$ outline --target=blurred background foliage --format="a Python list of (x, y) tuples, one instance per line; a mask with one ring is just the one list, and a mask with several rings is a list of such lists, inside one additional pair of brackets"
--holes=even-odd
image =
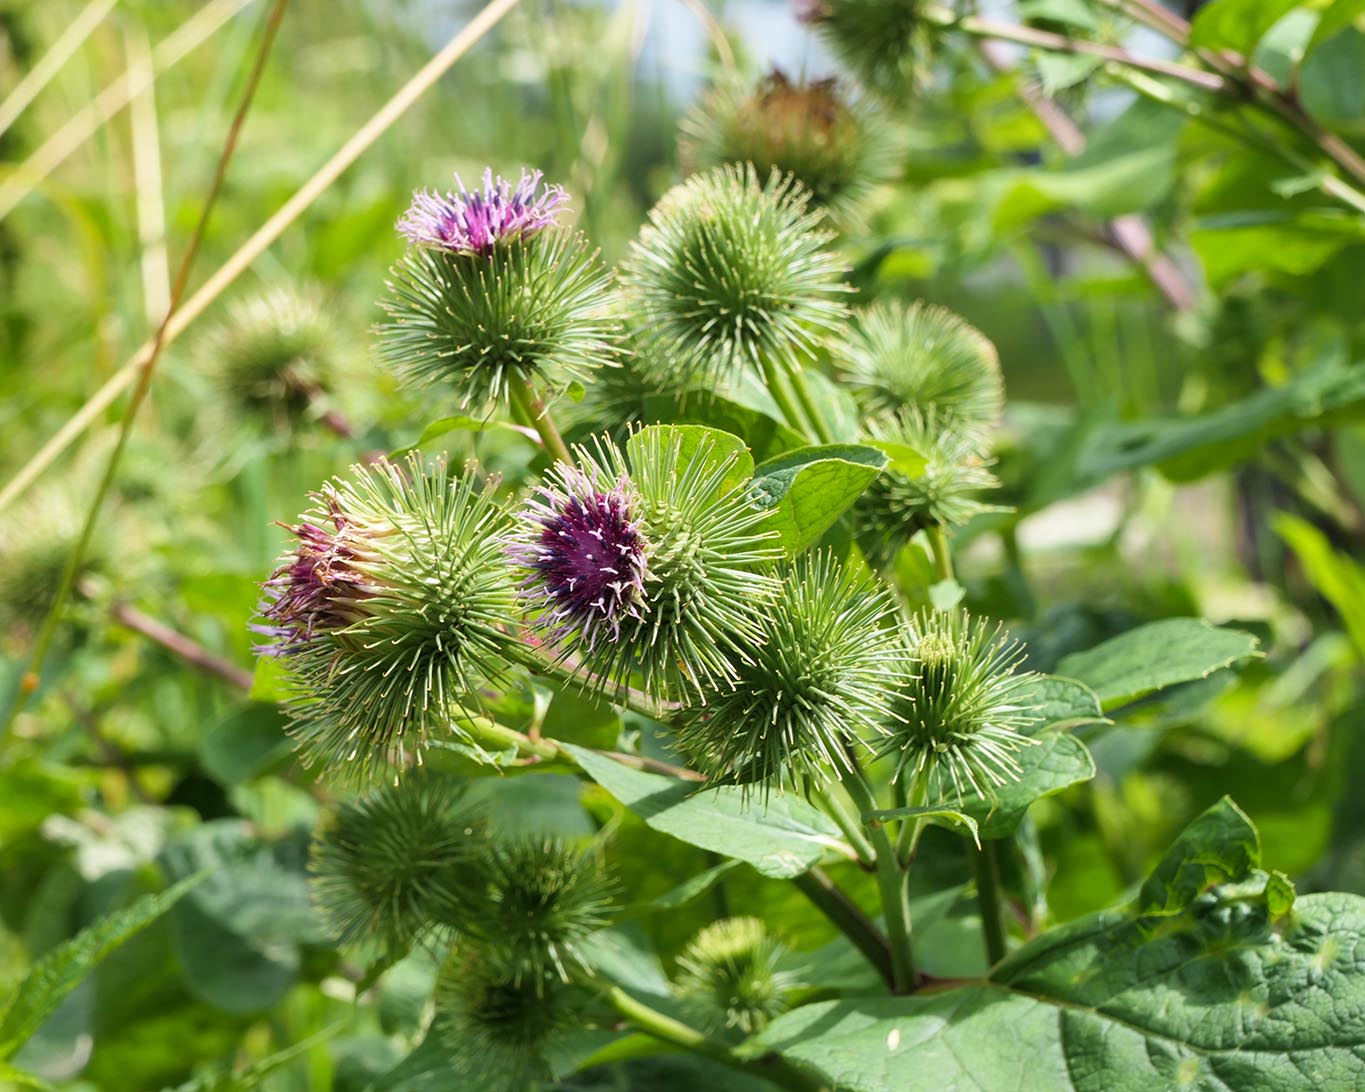
[[(1267, 858), (1307, 889), (1365, 890), (1365, 714), (1361, 686), (1365, 607), (1365, 362), (1365, 224), (1263, 148), (1278, 137), (1233, 114), (1202, 121), (1090, 58), (982, 49), (966, 38), (946, 40), (887, 119), (896, 167), (840, 241), (864, 298), (927, 299), (956, 309), (997, 344), (1010, 398), (998, 469), (1015, 512), (978, 517), (960, 567), (970, 607), (1010, 620), (1039, 669), (1146, 620), (1196, 614), (1257, 632), (1267, 656), (1236, 675), (1226, 670), (1129, 710), (1118, 728), (1084, 728), (1100, 777), (1035, 807), (1009, 886), (1055, 921), (1107, 905), (1131, 886), (1187, 820), (1228, 792), (1261, 828)], [(419, 1038), (434, 968), (414, 955), (355, 1007), (356, 968), (325, 943), (308, 902), (302, 861), (325, 792), (294, 761), (275, 706), (252, 700), (250, 620), (265, 576), (307, 491), (354, 459), (412, 444), (439, 410), (373, 367), (370, 330), (387, 267), (402, 248), (392, 226), (413, 188), (533, 165), (568, 187), (580, 225), (615, 263), (656, 197), (678, 177), (678, 119), (715, 78), (838, 73), (832, 58), (780, 1), (524, 0), (167, 349), (39, 688), (0, 749), (0, 997), (49, 949), (107, 911), (206, 867), (211, 879), (101, 965), (24, 1049), (18, 1062), (69, 1089), (231, 1088), (224, 1074), (298, 1045), (240, 1087), (353, 1090), (423, 1088), (419, 1062), (387, 1076)], [(1, 136), (0, 337), (0, 480), (7, 480), (154, 331), (212, 173), (265, 10), (261, 0), (121, 0)], [(476, 10), (455, 0), (298, 0), (292, 3), (195, 268), (199, 285)], [(815, 960), (829, 935), (790, 886), (735, 871), (713, 892), (671, 891), (715, 860), (646, 828), (598, 789), (548, 775), (484, 782), (500, 823), (572, 834), (613, 826), (636, 931), (668, 962), (717, 911), (760, 914)], [(0, 519), (0, 684), (8, 700), (115, 435), (117, 404)], [(1266, 5), (1256, 61), (1294, 84), (1314, 120), (1350, 141), (1365, 134), (1360, 3)], [(158, 44), (213, 7), (222, 23), (34, 186), (17, 169), (123, 74), (157, 62)], [(933, 974), (979, 974), (982, 959), (945, 836), (942, 868), (918, 867), (920, 942)], [(84, 7), (77, 0), (0, 2), (0, 101), (47, 53)], [(549, 735), (601, 745), (646, 728), (570, 695), (526, 695)], [(1150, 35), (1107, 10), (1063, 0), (1028, 0), (1012, 14), (1050, 28), (1107, 20), (1097, 33), (1161, 51)], [(516, 434), (494, 430), (442, 436), (450, 450), (519, 477), (535, 453)], [(1076, 123), (1060, 145), (1035, 106), (1042, 90)], [(291, 360), (287, 389), (260, 388), (273, 355)], [(1161, 269), (1131, 256), (1134, 225), (1152, 238)]]

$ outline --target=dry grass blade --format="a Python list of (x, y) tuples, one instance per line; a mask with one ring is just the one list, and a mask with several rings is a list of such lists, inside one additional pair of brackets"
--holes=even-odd
[[(165, 329), (163, 344), (170, 344), (288, 228), (307, 208), (511, 9), (520, 0), (492, 0), (359, 130), (347, 142), (178, 309)], [(29, 461), (0, 492), (0, 512), (25, 492), (61, 452), (100, 416), (134, 380), (153, 346), (148, 341), (131, 357)]]
[(95, 30), (119, 0), (91, 0), (68, 26), (39, 61), (20, 81), (0, 105), (0, 135), (5, 132)]

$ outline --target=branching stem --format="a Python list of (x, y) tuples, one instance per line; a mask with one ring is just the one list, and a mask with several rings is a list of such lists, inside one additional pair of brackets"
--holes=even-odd
[(888, 988), (894, 988), (895, 981), (890, 946), (885, 935), (840, 886), (822, 869), (816, 866), (794, 878), (793, 883), (859, 950), (883, 978)]
[(574, 461), (543, 400), (538, 397), (525, 379), (513, 378), (508, 383), (509, 398), (514, 411), (521, 419), (521, 423), (535, 429), (548, 453), (554, 460), (571, 466)]
[(902, 869), (886, 829), (880, 822), (866, 817), (878, 808), (874, 795), (860, 770), (854, 770), (842, 781), (862, 816), (875, 854), (876, 875), (882, 902), (892, 960), (892, 992), (906, 995), (914, 990), (917, 980), (911, 937), (911, 925), (906, 874)]
[(992, 967), (1005, 957), (1006, 952), (996, 842), (986, 838), (975, 853), (976, 879), (983, 934), (988, 962)]

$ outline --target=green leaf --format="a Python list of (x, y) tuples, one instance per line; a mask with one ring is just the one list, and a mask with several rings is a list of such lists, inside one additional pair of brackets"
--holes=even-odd
[(993, 839), (1012, 836), (1031, 804), (1037, 800), (1093, 778), (1096, 772), (1094, 761), (1087, 747), (1074, 737), (1063, 733), (1049, 733), (1034, 737), (1036, 743), (1021, 748), (1016, 754), (1020, 769), (1018, 779), (995, 787), (993, 795), (967, 793), (959, 805), (962, 811), (977, 820), (980, 837)]
[(265, 1077), (304, 1055), (314, 1047), (332, 1037), (345, 1026), (346, 1021), (339, 1021), (302, 1040), (237, 1070), (224, 1070), (198, 1077), (164, 1092), (254, 1092), (261, 1088)]
[(788, 555), (795, 555), (813, 545), (852, 505), (889, 462), (887, 456), (874, 447), (851, 445), (822, 445), (804, 447), (761, 464), (755, 469), (751, 490), (757, 506), (771, 511), (765, 527), (778, 530)]
[(1311, 524), (1293, 515), (1282, 513), (1275, 517), (1272, 525), (1277, 534), (1288, 544), (1298, 558), (1310, 583), (1335, 608), (1360, 655), (1365, 659), (1365, 569), (1331, 544), (1323, 533)]
[(1090, 687), (1078, 680), (1054, 675), (1041, 676), (1036, 682), (1031, 696), (1039, 719), (1039, 730), (1050, 728), (1056, 730), (1067, 729), (1086, 724), (1101, 723), (1105, 721), (1098, 696)]
[(159, 893), (143, 896), (130, 905), (99, 920), (50, 951), (33, 966), (4, 1011), (0, 1026), (0, 1061), (11, 1058), (63, 1001), (94, 969), (113, 950), (163, 915), (205, 878), (195, 874)]
[(1168, 686), (1203, 678), (1257, 654), (1258, 638), (1241, 631), (1216, 627), (1198, 618), (1167, 619), (1140, 626), (1088, 650), (1064, 657), (1057, 667), (1058, 674), (1076, 678), (1095, 690), (1105, 711), (1115, 709)]
[(1199, 11), (1192, 22), (1189, 39), (1191, 48), (1231, 49), (1248, 56), (1264, 34), (1282, 17), (1296, 6), (1297, 0), (1214, 0)]
[(52, 1092), (54, 1086), (38, 1075), (16, 1068), (5, 1062), (0, 1062), (0, 1088), (11, 1086), (22, 1088), (39, 1090), (39, 1092)]
[(731, 785), (705, 789), (696, 784), (633, 769), (607, 757), (573, 745), (565, 745), (584, 772), (653, 828), (690, 844), (749, 863), (763, 875), (788, 879), (806, 871), (831, 849), (848, 852), (832, 820), (796, 796), (775, 794), (766, 801)]
[(978, 823), (972, 816), (960, 811), (937, 805), (874, 810), (863, 817), (865, 821), (870, 820), (883, 821), (897, 819), (943, 820), (945, 825), (952, 825), (965, 827), (979, 848), (980, 844)]
[(1355, 137), (1365, 135), (1365, 34), (1354, 26), (1348, 26), (1314, 47), (1301, 64), (1298, 75), (1298, 89), (1304, 108), (1316, 121), (1333, 130)]
[(285, 732), (285, 718), (277, 705), (264, 703), (254, 703), (231, 714), (206, 731), (200, 738), (198, 749), (200, 763), (208, 774), (224, 786), (236, 785), (250, 780), (268, 771), (294, 752), (294, 743)]
[(441, 418), (428, 424), (416, 440), (389, 453), (388, 458), (394, 461), (405, 458), (431, 441), (455, 431), (481, 432), (495, 429), (510, 431), (535, 443), (539, 442), (533, 430), (496, 417), (476, 418), (461, 414)]
[(1229, 798), (1225, 797), (1192, 822), (1169, 848), (1143, 886), (1138, 897), (1138, 910), (1144, 914), (1169, 915), (1185, 911), (1199, 894), (1219, 884), (1240, 882), (1248, 878), (1260, 863), (1259, 835), (1249, 818)]
[(1365, 12), (1365, 0), (1333, 0), (1322, 12), (1309, 42), (1307, 52), (1311, 50), (1340, 31), (1354, 24)]
[(658, 910), (670, 910), (682, 907), (709, 890), (727, 874), (742, 864), (740, 860), (728, 859), (691, 877), (671, 890), (653, 900), (649, 906)]
[(642, 420), (651, 423), (695, 424), (717, 428), (744, 438), (756, 458), (767, 458), (802, 446), (807, 442), (801, 435), (776, 419), (774, 406), (770, 412), (723, 397), (708, 391), (689, 391), (680, 396), (650, 395), (643, 401)]
[(808, 1005), (777, 1019), (749, 1049), (773, 1051), (844, 1092), (901, 1092), (910, 1087), (971, 1090), (1019, 1088), (1053, 1092), (1149, 1092), (1160, 1089), (1350, 1092), (1365, 1069), (1365, 1044), (1359, 1033), (1359, 1014), (1365, 1006), (1365, 970), (1357, 955), (1365, 920), (1365, 899), (1345, 894), (1310, 895), (1298, 901), (1292, 916), (1277, 918), (1267, 900), (1248, 902), (1237, 888), (1215, 888), (1179, 915), (1150, 917), (1128, 910), (1099, 912), (1045, 933), (1008, 956), (984, 983), (907, 998), (868, 997)]
[(680, 466), (689, 464), (705, 446), (708, 460), (717, 465), (731, 459), (726, 474), (719, 487), (719, 492), (724, 493), (737, 489), (750, 479), (754, 470), (753, 458), (745, 441), (734, 434), (715, 428), (698, 425), (651, 425), (632, 435), (626, 444), (627, 455), (632, 460), (638, 459), (646, 444), (645, 435), (658, 431), (668, 433), (670, 441), (680, 444)]

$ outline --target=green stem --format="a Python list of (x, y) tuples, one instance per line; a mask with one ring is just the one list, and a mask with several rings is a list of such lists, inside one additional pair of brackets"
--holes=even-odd
[(952, 580), (954, 576), (952, 557), (946, 534), (942, 525), (936, 524), (928, 529), (927, 533), (933, 555), (936, 570), (940, 580)]
[(543, 400), (537, 397), (529, 384), (525, 380), (514, 378), (509, 380), (508, 387), (509, 398), (514, 411), (520, 415), (525, 423), (536, 430), (547, 452), (556, 461), (571, 465), (574, 461)]
[(993, 967), (1006, 955), (996, 843), (986, 838), (975, 855), (976, 877), (983, 936), (988, 962)]
[(620, 1015), (641, 1031), (663, 1042), (706, 1057), (739, 1072), (765, 1079), (792, 1092), (823, 1092), (825, 1085), (801, 1072), (775, 1053), (752, 1059), (741, 1058), (726, 1045), (679, 1021), (653, 1008), (616, 986), (608, 986), (602, 995)]
[(913, 992), (917, 980), (911, 938), (911, 922), (905, 873), (900, 867), (895, 850), (883, 825), (866, 817), (878, 807), (872, 791), (859, 770), (854, 770), (842, 781), (862, 816), (875, 853), (876, 873), (891, 950), (893, 976), (892, 991), (898, 995)]
[(807, 381), (804, 372), (798, 367), (789, 368), (788, 374), (795, 394), (811, 423), (821, 443), (828, 444), (834, 443), (835, 439)]
[(534, 647), (522, 644), (517, 646), (513, 656), (532, 672), (543, 677), (569, 683), (592, 695), (602, 694), (609, 701), (666, 725), (671, 722), (681, 708), (676, 703), (658, 701), (638, 690), (628, 687), (614, 687), (608, 690), (599, 678), (570, 661), (544, 654)]
[[(897, 857), (907, 872), (916, 850), (923, 824), (922, 819), (916, 818), (902, 821), (896, 845)], [(928, 796), (927, 776), (917, 776), (911, 790), (907, 795), (904, 806), (915, 807), (923, 806)]]
[(809, 438), (819, 439), (817, 424), (808, 421), (799, 403), (794, 399), (790, 388), (784, 380), (782, 372), (772, 360), (764, 358), (761, 367), (764, 383), (791, 428)]
[(872, 866), (875, 860), (876, 854), (864, 830), (860, 819), (850, 814), (842, 802), (834, 792), (826, 789), (819, 792), (818, 796), (825, 806), (825, 810), (840, 828), (849, 842), (861, 863)]
[(885, 936), (854, 901), (819, 866), (815, 866), (794, 878), (793, 883), (860, 951), (883, 978), (889, 988), (895, 988), (890, 946)]

